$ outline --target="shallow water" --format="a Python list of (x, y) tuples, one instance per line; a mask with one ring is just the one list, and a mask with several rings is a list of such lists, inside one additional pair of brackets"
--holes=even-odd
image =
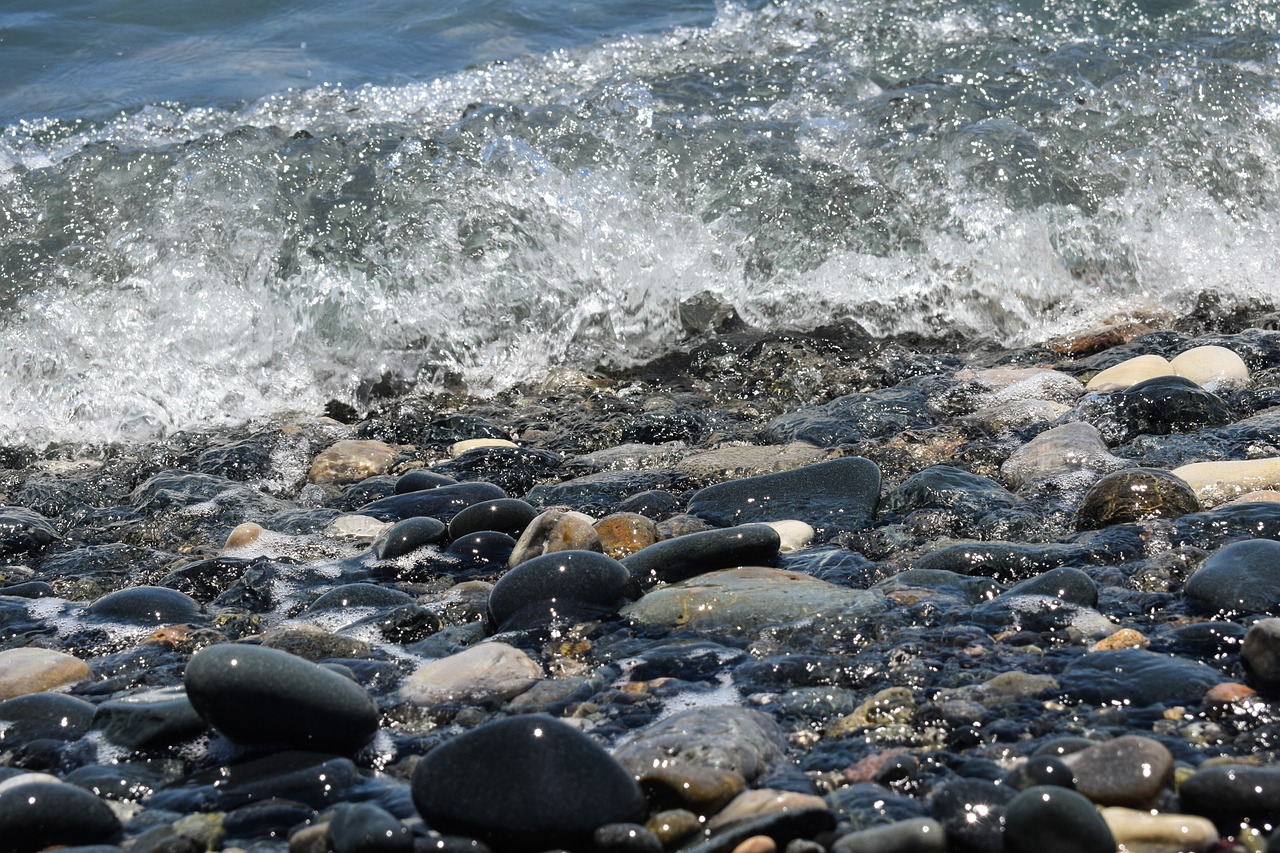
[[(318, 410), (329, 397), (355, 402), (382, 376), (417, 389), (463, 388), (480, 393), (543, 377), (553, 368), (627, 364), (665, 352), (705, 322), (690, 300), (708, 297), (765, 329), (850, 322), (875, 335), (947, 332), (1014, 345), (1038, 340), (1120, 311), (1186, 308), (1203, 290), (1232, 302), (1270, 297), (1277, 259), (1277, 18), (1269, 2), (1015, 2), (976, 7), (953, 0), (883, 0), (862, 4), (804, 0), (757, 5), (674, 3), (643, 11), (608, 3), (595, 13), (494, 3), (483, 15), (446, 6), (411, 16), (403, 6), (374, 7), (368, 21), (345, 5), (323, 4), (311, 14), (278, 4), (228, 8), (225, 19), (177, 20), (108, 4), (95, 11), (123, 55), (89, 54), (44, 70), (39, 60), (82, 38), (72, 13), (46, 29), (37, 12), (10, 14), (5, 39), (29, 74), (4, 97), (11, 120), (0, 135), (0, 383), (11, 405), (0, 418), (0, 437), (11, 443), (149, 436), (291, 408)], [(298, 28), (309, 32), (306, 51), (292, 46)]]

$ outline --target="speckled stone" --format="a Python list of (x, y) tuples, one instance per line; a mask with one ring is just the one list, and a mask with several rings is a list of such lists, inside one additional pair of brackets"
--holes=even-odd
[(1169, 472), (1152, 468), (1138, 467), (1113, 472), (1102, 477), (1086, 492), (1076, 513), (1077, 530), (1095, 530), (1118, 524), (1127, 524), (1158, 518), (1175, 518), (1201, 510), (1197, 495), (1188, 483)]
[(661, 539), (661, 534), (654, 521), (638, 513), (620, 512), (609, 515), (595, 523), (594, 527), (600, 539), (604, 553), (612, 558), (620, 560), (653, 544)]
[(52, 690), (86, 679), (92, 675), (89, 666), (74, 656), (51, 650), (39, 648), (20, 648), (0, 651), (0, 701), (28, 694)]
[(1077, 790), (1096, 804), (1137, 808), (1152, 808), (1157, 805), (1164, 790), (1173, 780), (1174, 759), (1168, 748), (1154, 739), (1136, 735), (1124, 735), (1063, 757), (1063, 762), (1075, 773)]
[(544, 511), (529, 522), (519, 538), (509, 560), (509, 566), (513, 567), (546, 554), (562, 551), (575, 550), (603, 552), (603, 547), (600, 538), (594, 527), (595, 519), (584, 513), (558, 507)]
[(433, 706), (451, 702), (482, 704), (500, 703), (527, 690), (544, 674), (541, 666), (522, 651), (501, 642), (486, 642), (471, 647), (450, 656), (426, 662), (404, 681), (400, 689), (401, 698), (418, 705)]
[(344, 439), (335, 443), (314, 458), (309, 474), (309, 482), (321, 484), (338, 484), (358, 482), (369, 477), (385, 473), (395, 461), (397, 452), (393, 447), (381, 441)]
[(1006, 484), (1015, 489), (1033, 480), (1090, 472), (1105, 473), (1132, 466), (1132, 462), (1111, 454), (1096, 427), (1082, 422), (1072, 422), (1043, 432), (1013, 453), (1002, 465), (1000, 471), (1001, 477)]

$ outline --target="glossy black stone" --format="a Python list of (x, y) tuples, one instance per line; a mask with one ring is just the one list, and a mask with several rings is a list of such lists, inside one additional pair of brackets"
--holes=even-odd
[(176, 590), (163, 587), (144, 587), (126, 588), (103, 596), (89, 606), (88, 613), (100, 619), (140, 625), (157, 625), (187, 623), (201, 620), (199, 605), (194, 599)]
[(6, 724), (0, 732), (0, 748), (12, 749), (35, 739), (76, 740), (88, 730), (95, 712), (95, 706), (87, 701), (61, 693), (34, 693), (13, 698), (0, 702), (0, 723)]
[(1224, 617), (1280, 611), (1280, 543), (1266, 538), (1230, 543), (1212, 554), (1187, 581), (1184, 588), (1185, 597), (1199, 610)]
[(389, 560), (409, 553), (423, 546), (442, 542), (448, 537), (448, 526), (443, 522), (431, 517), (419, 516), (401, 520), (381, 532), (375, 539), (371, 546), (372, 553), (378, 560)]
[(426, 516), (446, 522), (463, 509), (475, 503), (506, 497), (506, 493), (500, 487), (487, 483), (458, 483), (460, 484), (390, 495), (359, 507), (357, 512), (384, 521), (397, 521), (408, 518)]
[(1108, 826), (1090, 800), (1076, 791), (1057, 786), (1035, 786), (1022, 791), (1006, 806), (1004, 818), (1004, 850), (1008, 853), (1115, 853), (1116, 843)]
[(401, 494), (438, 488), (444, 486), (454, 485), (458, 483), (457, 479), (447, 475), (423, 469), (415, 469), (400, 476), (395, 482), (393, 489), (393, 494)]
[(57, 845), (93, 844), (114, 841), (121, 833), (121, 823), (107, 804), (92, 794), (74, 785), (44, 782), (31, 782), (0, 792), (0, 853), (30, 853)]
[(413, 603), (414, 597), (395, 588), (369, 583), (355, 583), (341, 586), (324, 593), (308, 606), (307, 612), (318, 612), (327, 610), (370, 607), (379, 608), (392, 607)]
[(501, 630), (535, 627), (566, 621), (579, 621), (614, 613), (629, 600), (631, 577), (618, 561), (597, 552), (571, 550), (551, 553), (524, 562), (505, 573), (494, 586), (490, 594), (488, 606), (491, 623)]
[(538, 510), (524, 500), (512, 498), (501, 498), (471, 505), (461, 511), (450, 521), (448, 531), (451, 539), (456, 540), (467, 535), (483, 531), (497, 531), (517, 539), (521, 533), (538, 514)]
[(655, 543), (625, 558), (621, 562), (636, 582), (644, 586), (650, 586), (658, 582), (675, 582), (714, 570), (752, 565), (771, 566), (777, 562), (781, 538), (773, 528), (759, 524), (745, 524), (729, 528), (694, 533)]

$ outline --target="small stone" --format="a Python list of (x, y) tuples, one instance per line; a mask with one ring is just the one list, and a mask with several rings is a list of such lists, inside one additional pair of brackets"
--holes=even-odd
[(89, 666), (74, 656), (51, 650), (39, 648), (20, 648), (0, 651), (0, 702), (19, 696), (47, 691), (78, 682), (90, 677), (91, 673)]
[(1029, 400), (1010, 400), (979, 409), (962, 418), (963, 422), (984, 428), (992, 432), (1010, 430), (1040, 422), (1053, 422), (1070, 412), (1072, 408), (1069, 404), (1042, 400), (1027, 399)]
[(337, 442), (316, 456), (312, 463), (309, 475), (309, 482), (321, 484), (340, 484), (358, 482), (369, 477), (385, 473), (395, 461), (397, 454), (396, 449), (382, 441), (345, 439)]
[(852, 832), (839, 838), (832, 847), (832, 853), (947, 853), (947, 839), (942, 825), (932, 818), (922, 817), (897, 821)]
[(396, 479), (392, 492), (394, 494), (401, 494), (432, 489), (444, 486), (456, 485), (458, 481), (453, 477), (432, 471), (421, 469), (414, 469), (403, 474)]
[(603, 546), (594, 526), (595, 520), (585, 513), (559, 508), (550, 508), (531, 520), (519, 538), (510, 558), (509, 566), (513, 568), (522, 563), (543, 555), (559, 551), (576, 550), (603, 552)]
[(417, 765), (412, 782), (412, 799), (424, 821), (435, 830), (474, 837), (500, 850), (527, 851), (588, 848), (597, 829), (607, 824), (641, 822), (648, 813), (644, 799), (632, 776), (591, 738), (559, 720), (543, 715), (521, 715), (492, 722), (458, 736), (430, 750)]
[(0, 793), (0, 849), (17, 853), (28, 853), (56, 846), (88, 845), (114, 842), (121, 834), (121, 823), (107, 804), (86, 790), (71, 784), (42, 782), (30, 782), (14, 786)]
[(916, 705), (912, 691), (903, 687), (889, 687), (878, 692), (866, 700), (852, 713), (832, 721), (826, 729), (829, 737), (838, 737), (869, 728), (908, 723), (915, 717)]
[(1109, 472), (1132, 466), (1133, 462), (1111, 455), (1097, 427), (1081, 422), (1072, 422), (1045, 431), (1017, 450), (1001, 466), (1000, 473), (1004, 482), (1015, 489), (1031, 481), (1085, 472)]
[(621, 560), (659, 541), (661, 535), (654, 521), (639, 513), (620, 512), (609, 515), (595, 523), (594, 527), (600, 539), (604, 553), (614, 559)]
[(1255, 459), (1201, 462), (1184, 465), (1172, 470), (1172, 474), (1187, 482), (1196, 493), (1201, 505), (1206, 508), (1214, 507), (1250, 492), (1280, 488), (1280, 456)]
[(802, 521), (796, 520), (782, 520), (764, 523), (778, 533), (780, 541), (779, 552), (789, 554), (803, 549), (811, 545), (817, 533), (812, 526)]
[(1085, 389), (1089, 392), (1101, 392), (1126, 389), (1139, 382), (1162, 376), (1174, 375), (1174, 371), (1168, 360), (1158, 355), (1150, 354), (1134, 357), (1101, 371), (1093, 376), (1086, 384)]
[(460, 511), (449, 523), (449, 537), (455, 540), (481, 531), (494, 531), (518, 538), (538, 515), (537, 509), (525, 501), (512, 498), (502, 498), (474, 504)]
[(758, 446), (749, 445), (729, 446), (687, 455), (672, 467), (692, 478), (703, 482), (742, 478), (796, 469), (823, 461), (831, 455), (831, 451), (806, 442), (792, 442), (787, 444)]
[(1118, 848), (1136, 853), (1202, 853), (1213, 847), (1220, 839), (1212, 822), (1200, 816), (1163, 812), (1154, 814), (1149, 810), (1138, 810), (1112, 806), (1101, 809), (1100, 814), (1110, 830)]
[(1097, 804), (1152, 809), (1173, 777), (1173, 756), (1163, 744), (1150, 738), (1136, 735), (1126, 735), (1094, 745), (1061, 758), (1076, 776), (1076, 790)]
[(1006, 807), (1016, 794), (1010, 789), (982, 779), (960, 777), (948, 780), (933, 790), (930, 799), (932, 816), (943, 825), (950, 850), (972, 852), (1000, 850), (1004, 830)]
[(1211, 688), (1205, 693), (1202, 704), (1209, 707), (1230, 705), (1245, 702), (1257, 695), (1256, 691), (1246, 685), (1235, 682), (1224, 682)]
[(336, 808), (329, 822), (329, 835), (333, 844), (333, 853), (410, 853), (414, 848), (414, 838), (409, 829), (390, 813), (371, 803), (343, 803)]
[(1271, 612), (1280, 607), (1280, 542), (1268, 539), (1236, 541), (1217, 550), (1185, 583), (1183, 595), (1199, 609), (1226, 617), (1244, 614)]
[(449, 454), (455, 458), (469, 451), (482, 448), (504, 447), (509, 448), (519, 448), (518, 444), (509, 440), (494, 438), (474, 438), (456, 442), (449, 446)]
[(671, 847), (694, 833), (702, 829), (702, 822), (698, 815), (686, 809), (665, 809), (652, 814), (646, 823), (646, 827), (667, 847)]
[(100, 619), (137, 625), (177, 624), (199, 621), (201, 617), (198, 603), (189, 596), (176, 590), (161, 587), (139, 586), (120, 590), (108, 594), (94, 601), (87, 609), (88, 614)]
[(595, 853), (663, 853), (664, 847), (663, 842), (645, 826), (633, 823), (612, 823), (603, 825), (593, 833), (592, 848)]
[(414, 704), (430, 707), (448, 703), (499, 704), (529, 689), (544, 674), (541, 666), (521, 650), (500, 642), (484, 642), (449, 656), (426, 662), (404, 681), (400, 689), (401, 697)]
[(112, 743), (139, 750), (173, 744), (205, 731), (208, 725), (191, 704), (183, 690), (179, 688), (168, 688), (131, 694), (123, 698), (109, 700), (98, 706), (93, 724)]
[(1095, 530), (1118, 524), (1128, 524), (1158, 518), (1177, 518), (1200, 510), (1198, 498), (1191, 486), (1175, 475), (1159, 469), (1139, 467), (1121, 470), (1103, 476), (1086, 493), (1076, 514), (1077, 530)]
[(1005, 808), (1004, 849), (1008, 853), (1115, 853), (1116, 843), (1108, 826), (1089, 799), (1077, 792), (1057, 786), (1038, 786), (1020, 792)]
[(190, 703), (209, 724), (232, 740), (245, 744), (284, 743), (304, 749), (350, 754), (366, 744), (374, 736), (380, 719), (376, 704), (362, 686), (333, 671), (283, 651), (259, 646), (225, 643), (202, 648), (188, 662), (184, 679)]
[(327, 534), (336, 538), (372, 542), (381, 532), (389, 527), (390, 523), (367, 516), (354, 514), (340, 516), (332, 521), (326, 529)]
[(1094, 644), (1091, 649), (1095, 651), (1107, 651), (1132, 648), (1146, 649), (1151, 643), (1142, 633), (1130, 628), (1122, 628)]
[(378, 560), (391, 560), (409, 553), (421, 547), (442, 542), (448, 537), (448, 526), (434, 518), (420, 516), (401, 520), (380, 532), (371, 545), (371, 551)]
[(353, 583), (337, 587), (321, 595), (306, 608), (306, 613), (317, 613), (329, 610), (344, 610), (350, 608), (380, 608), (393, 607), (414, 602), (414, 597), (394, 588), (368, 583)]
[(360, 507), (357, 512), (384, 521), (394, 521), (421, 516), (431, 517), (447, 523), (462, 510), (476, 503), (507, 497), (507, 493), (497, 486), (486, 482), (470, 482), (396, 494), (375, 500)]
[(609, 557), (592, 551), (563, 550), (533, 558), (511, 569), (495, 583), (489, 599), (490, 622), (500, 630), (540, 627), (558, 623), (587, 621), (615, 613), (634, 596), (632, 579), (624, 565)]
[(1241, 656), (1253, 676), (1263, 685), (1269, 688), (1280, 685), (1280, 618), (1270, 618), (1260, 620), (1251, 625), (1245, 637), (1241, 650)]
[(40, 739), (71, 741), (79, 739), (89, 728), (95, 712), (95, 706), (85, 700), (59, 693), (33, 693), (1, 701), (0, 702), (0, 744), (6, 749), (17, 748), (30, 741)]
[(810, 794), (763, 788), (744, 791), (737, 796), (708, 822), (707, 827), (713, 832), (725, 826), (741, 821), (752, 819), (764, 814), (795, 809), (820, 808), (827, 808), (827, 802), (820, 797)]
[(264, 533), (264, 527), (254, 522), (244, 522), (233, 529), (225, 541), (223, 549), (234, 549), (248, 546), (254, 543)]
[(1019, 765), (1005, 776), (1001, 782), (1019, 791), (1023, 791), (1036, 786), (1054, 786), (1075, 789), (1076, 785), (1075, 775), (1067, 764), (1058, 758), (1050, 755), (1041, 755), (1032, 757)]
[(1250, 377), (1249, 369), (1241, 357), (1232, 350), (1219, 346), (1209, 345), (1195, 347), (1180, 354), (1170, 361), (1170, 367), (1179, 376), (1186, 378), (1211, 391), (1221, 388), (1239, 387), (1248, 384)]
[(733, 847), (732, 853), (777, 853), (777, 844), (774, 839), (767, 835), (754, 835), (742, 841)]

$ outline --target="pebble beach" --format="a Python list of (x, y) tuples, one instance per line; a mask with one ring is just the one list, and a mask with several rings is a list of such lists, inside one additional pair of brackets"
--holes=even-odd
[(1225, 308), (1206, 296), (1188, 315), (1114, 319), (1087, 331), (1019, 349), (913, 337), (873, 338), (849, 325), (799, 332), (755, 329), (722, 310), (663, 358), (627, 370), (558, 373), (487, 398), (412, 393), (389, 378), (356, 400), (143, 442), (4, 447), (0, 463), (0, 851), (348, 853), (379, 851), (662, 853), (1261, 851), (1280, 847), (1280, 319), (1271, 305)]

